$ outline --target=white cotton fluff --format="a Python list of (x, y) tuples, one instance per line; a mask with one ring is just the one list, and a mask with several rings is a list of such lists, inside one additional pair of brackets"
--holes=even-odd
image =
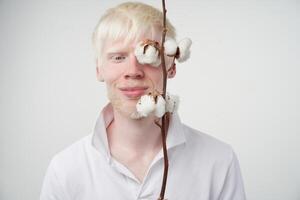
[(190, 49), (192, 42), (190, 38), (185, 38), (181, 40), (178, 45), (180, 54), (179, 53), (179, 58), (177, 58), (178, 62), (183, 62), (187, 60), (190, 56)]
[(177, 48), (177, 44), (175, 40), (171, 38), (167, 38), (169, 39), (166, 39), (165, 44), (164, 42), (165, 54), (168, 55), (172, 56), (176, 54)]
[(153, 96), (149, 95), (142, 95), (140, 99), (136, 105), (137, 112), (141, 115), (141, 116), (146, 117), (152, 112), (154, 111), (155, 107), (155, 101)]
[(157, 95), (157, 99), (155, 111), (155, 116), (159, 117), (159, 118), (163, 116), (165, 114), (166, 108), (166, 102), (162, 96), (160, 94), (158, 97)]
[(145, 52), (146, 56), (149, 60), (148, 64), (149, 64), (156, 67), (160, 65), (161, 61), (161, 59), (160, 59), (158, 50), (154, 47), (150, 45), (149, 45)]
[(142, 56), (144, 53), (143, 54), (144, 48), (143, 42), (140, 42), (136, 45), (134, 53), (136, 57)]
[(166, 111), (172, 113), (176, 112), (178, 110), (179, 102), (179, 96), (175, 95), (169, 95), (169, 93), (166, 97)]
[(156, 49), (156, 48), (151, 45), (148, 45), (145, 52), (146, 57), (150, 60), (148, 61), (151, 61), (157, 58), (158, 54), (157, 50)]
[(143, 42), (139, 42), (141, 43), (138, 43), (135, 49), (135, 52), (134, 52), (137, 59), (140, 64), (149, 64), (156, 67), (160, 65), (160, 60), (159, 53), (157, 49), (151, 45), (148, 45), (144, 54), (144, 50), (145, 44), (144, 46)]

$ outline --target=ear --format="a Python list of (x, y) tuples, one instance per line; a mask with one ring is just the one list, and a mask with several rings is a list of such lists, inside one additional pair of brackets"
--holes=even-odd
[(96, 67), (96, 76), (98, 81), (100, 82), (104, 82), (103, 76), (102, 75), (102, 71), (98, 61), (98, 58), (96, 61), (97, 66)]
[(169, 68), (167, 72), (167, 76), (168, 78), (172, 78), (175, 77), (176, 73), (176, 65), (174, 62), (173, 65)]

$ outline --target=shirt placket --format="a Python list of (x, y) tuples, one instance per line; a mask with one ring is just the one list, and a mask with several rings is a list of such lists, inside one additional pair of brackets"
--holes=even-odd
[(136, 200), (156, 200), (158, 197), (156, 193), (158, 193), (158, 190), (161, 183), (161, 177), (162, 173), (163, 161), (162, 151), (157, 154), (157, 155), (153, 160), (147, 172), (143, 182), (137, 194), (136, 195)]
[(163, 166), (156, 166), (154, 165), (158, 164), (161, 159), (162, 155), (160, 153), (153, 161), (148, 170), (143, 182), (141, 183), (128, 168), (121, 163), (116, 160), (112, 158), (110, 163), (113, 168), (119, 173), (123, 175), (127, 185), (133, 197), (133, 199), (138, 200), (152, 200), (154, 199), (155, 185), (157, 185), (159, 181), (156, 179), (159, 177), (152, 177), (152, 175), (151, 171), (154, 166), (157, 169), (159, 169)]

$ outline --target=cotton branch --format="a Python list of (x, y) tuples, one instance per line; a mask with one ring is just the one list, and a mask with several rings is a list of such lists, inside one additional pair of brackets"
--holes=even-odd
[[(164, 168), (163, 179), (161, 189), (160, 196), (158, 200), (164, 200), (165, 191), (166, 187), (168, 172), (168, 165), (169, 167), (167, 149), (166, 144), (167, 122), (166, 113), (162, 118), (161, 132), (162, 134), (163, 153), (164, 157)], [(167, 71), (165, 62), (164, 51), (164, 44), (167, 30), (166, 27), (166, 13), (167, 11), (165, 7), (165, 0), (162, 0), (163, 14), (163, 23), (162, 38), (160, 50), (161, 62), (161, 64), (163, 72), (163, 93), (162, 95), (164, 99), (166, 98), (167, 78)]]
[[(169, 121), (169, 115), (175, 112), (178, 108), (179, 98), (175, 95), (166, 94), (167, 84), (167, 77), (168, 71), (166, 69), (172, 70), (175, 68), (171, 68), (175, 65), (175, 59), (179, 62), (183, 62), (189, 58), (190, 52), (191, 40), (188, 38), (183, 39), (178, 43), (173, 39), (168, 38), (166, 41), (167, 28), (166, 27), (166, 15), (165, 0), (162, 0), (163, 14), (163, 24), (161, 41), (160, 46), (157, 41), (146, 39), (137, 44), (134, 53), (139, 63), (144, 64), (148, 64), (154, 67), (159, 67), (161, 66), (163, 74), (163, 92), (159, 91), (154, 91), (154, 93), (145, 94), (141, 97), (136, 106), (137, 110), (137, 115), (132, 117), (136, 118), (147, 117), (148, 115), (153, 114), (160, 119), (153, 122), (161, 129), (163, 151), (164, 161), (164, 168), (163, 177), (159, 200), (165, 200), (164, 197), (166, 188), (168, 172), (169, 163), (168, 162), (168, 154), (166, 144), (166, 137), (168, 131)], [(165, 55), (173, 58), (171, 65), (167, 68), (165, 60)]]

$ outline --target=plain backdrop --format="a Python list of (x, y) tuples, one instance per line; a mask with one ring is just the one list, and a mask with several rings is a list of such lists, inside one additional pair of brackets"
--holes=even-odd
[[(247, 195), (249, 200), (300, 200), (300, 125), (300, 80), (300, 2), (284, 0), (265, 1), (245, 0), (240, 1), (232, 0), (219, 1), (215, 0), (169, 0), (167, 6), (169, 19), (177, 27), (178, 39), (189, 36), (193, 40), (191, 60), (183, 64), (177, 64), (177, 77), (169, 82), (169, 91), (182, 97), (179, 112), (184, 123), (232, 145), (239, 158)], [(91, 41), (91, 35), (99, 18), (105, 9), (124, 1), (92, 0), (54, 0), (50, 1), (42, 0), (0, 0), (0, 125), (0, 200), (29, 200), (38, 199), (45, 171), (52, 156), (67, 146), (91, 132), (98, 114), (107, 101), (104, 84), (96, 81), (94, 57)], [(160, 0), (148, 0), (144, 2), (161, 8)]]

